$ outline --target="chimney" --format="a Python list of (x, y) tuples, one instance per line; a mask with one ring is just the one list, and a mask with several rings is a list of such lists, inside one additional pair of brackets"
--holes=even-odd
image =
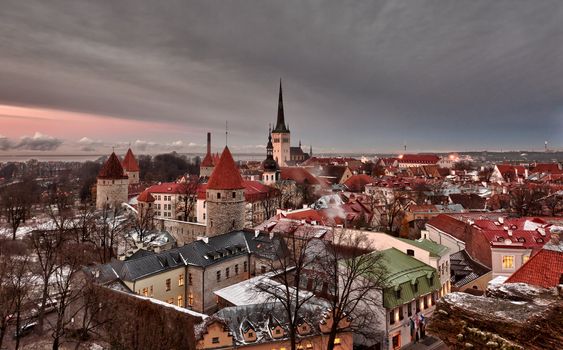
[(209, 131), (207, 134), (207, 154), (211, 154), (211, 134)]

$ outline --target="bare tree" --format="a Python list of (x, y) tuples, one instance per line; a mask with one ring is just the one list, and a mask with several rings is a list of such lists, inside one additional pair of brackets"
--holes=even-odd
[(32, 251), (37, 260), (35, 272), (39, 275), (41, 284), (41, 303), (39, 306), (39, 313), (38, 318), (39, 326), (39, 330), (42, 331), (44, 322), (45, 309), (48, 299), (49, 301), (50, 285), (51, 279), (58, 267), (59, 255), (61, 254), (63, 245), (65, 238), (62, 230), (55, 229), (53, 230), (35, 230), (30, 237)]
[(381, 291), (385, 286), (387, 272), (382, 262), (382, 256), (372, 248), (365, 236), (357, 231), (355, 235), (345, 229), (333, 229), (332, 241), (327, 243), (318, 265), (320, 277), (328, 287), (327, 299), (330, 305), (328, 326), (329, 326), (327, 350), (334, 350), (334, 342), (339, 332), (346, 329), (362, 336), (367, 339), (375, 338), (374, 327), (379, 317), (378, 310), (382, 302)]
[(541, 188), (533, 188), (526, 185), (519, 185), (509, 191), (510, 199), (510, 207), (513, 213), (514, 213), (520, 217), (531, 215), (541, 215), (542, 207), (540, 200), (546, 195)]
[(194, 216), (195, 216), (197, 200), (198, 188), (199, 184), (197, 180), (188, 179), (187, 181), (179, 184), (179, 198), (175, 204), (176, 208), (176, 213), (181, 213), (181, 220), (186, 221), (195, 221)]
[[(9, 322), (15, 321), (16, 329), (18, 333), (23, 319), (23, 315), (28, 302), (28, 297), (32, 288), (32, 276), (30, 273), (30, 257), (24, 243), (19, 241), (0, 241), (0, 349), (2, 345), (6, 333)], [(16, 348), (19, 348), (19, 339), (16, 339)]]
[(280, 249), (270, 252), (271, 258), (265, 262), (274, 276), (275, 283), (268, 282), (262, 283), (257, 285), (258, 291), (266, 294), (271, 302), (279, 303), (285, 312), (288, 323), (288, 328), (290, 344), (292, 350), (296, 350), (298, 344), (297, 329), (304, 306), (315, 295), (307, 292), (302, 279), (314, 260), (308, 247), (313, 238), (313, 234), (302, 236), (295, 235), (296, 225), (293, 231), (284, 236), (283, 238), (278, 236), (277, 239), (283, 239), (286, 244), (288, 249)]
[(77, 301), (82, 295), (82, 289), (85, 285), (82, 283), (72, 283), (77, 281), (76, 276), (81, 273), (82, 266), (89, 263), (93, 260), (89, 255), (89, 247), (85, 245), (69, 241), (64, 241), (63, 248), (57, 259), (57, 266), (54, 271), (53, 276), (53, 294), (57, 297), (53, 298), (49, 297), (50, 302), (56, 303), (56, 317), (49, 324), (52, 331), (51, 335), (53, 339), (53, 350), (59, 349), (66, 331), (67, 325), (73, 321), (74, 314), (78, 310), (73, 310), (73, 314), (68, 315), (69, 306)]
[(97, 212), (95, 218), (95, 224), (93, 228), (90, 232), (90, 239), (96, 248), (98, 255), (98, 261), (101, 263), (106, 263), (116, 256), (120, 244), (125, 241), (125, 233), (129, 230), (131, 226), (141, 235), (151, 227), (152, 223), (152, 217), (144, 217), (138, 218), (138, 216), (132, 213), (127, 216), (120, 208), (116, 207), (112, 208), (104, 207), (101, 211)]
[(10, 226), (12, 233), (12, 239), (15, 240), (17, 231), (20, 226), (25, 223), (30, 216), (32, 206), (34, 202), (34, 198), (33, 189), (35, 185), (33, 181), (27, 179), (26, 181), (18, 183), (5, 187), (0, 195), (0, 207), (4, 214)]

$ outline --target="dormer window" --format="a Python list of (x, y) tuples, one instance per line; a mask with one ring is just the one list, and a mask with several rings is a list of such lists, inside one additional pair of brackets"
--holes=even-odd
[(395, 291), (395, 295), (397, 299), (400, 299), (401, 297), (401, 289), (399, 289)]
[(221, 193), (217, 193), (217, 199), (221, 199)]

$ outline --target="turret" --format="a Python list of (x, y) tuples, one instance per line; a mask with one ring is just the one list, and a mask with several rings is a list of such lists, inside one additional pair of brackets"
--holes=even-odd
[(207, 217), (206, 236), (214, 236), (237, 230), (241, 230), (244, 226), (245, 212), (244, 182), (237, 166), (228, 147), (225, 147), (218, 162), (214, 168), (207, 185), (206, 194)]
[(128, 201), (128, 189), (129, 181), (120, 161), (114, 152), (112, 153), (101, 169), (97, 177), (96, 194), (96, 208), (101, 209), (105, 207), (115, 207), (123, 203)]

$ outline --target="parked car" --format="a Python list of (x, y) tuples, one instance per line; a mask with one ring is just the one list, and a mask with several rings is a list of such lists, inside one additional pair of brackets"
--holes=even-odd
[(29, 323), (25, 323), (24, 325), (20, 326), (19, 331), (14, 332), (14, 334), (13, 338), (15, 339), (19, 337), (23, 337), (31, 333), (38, 325), (38, 321), (34, 321)]

